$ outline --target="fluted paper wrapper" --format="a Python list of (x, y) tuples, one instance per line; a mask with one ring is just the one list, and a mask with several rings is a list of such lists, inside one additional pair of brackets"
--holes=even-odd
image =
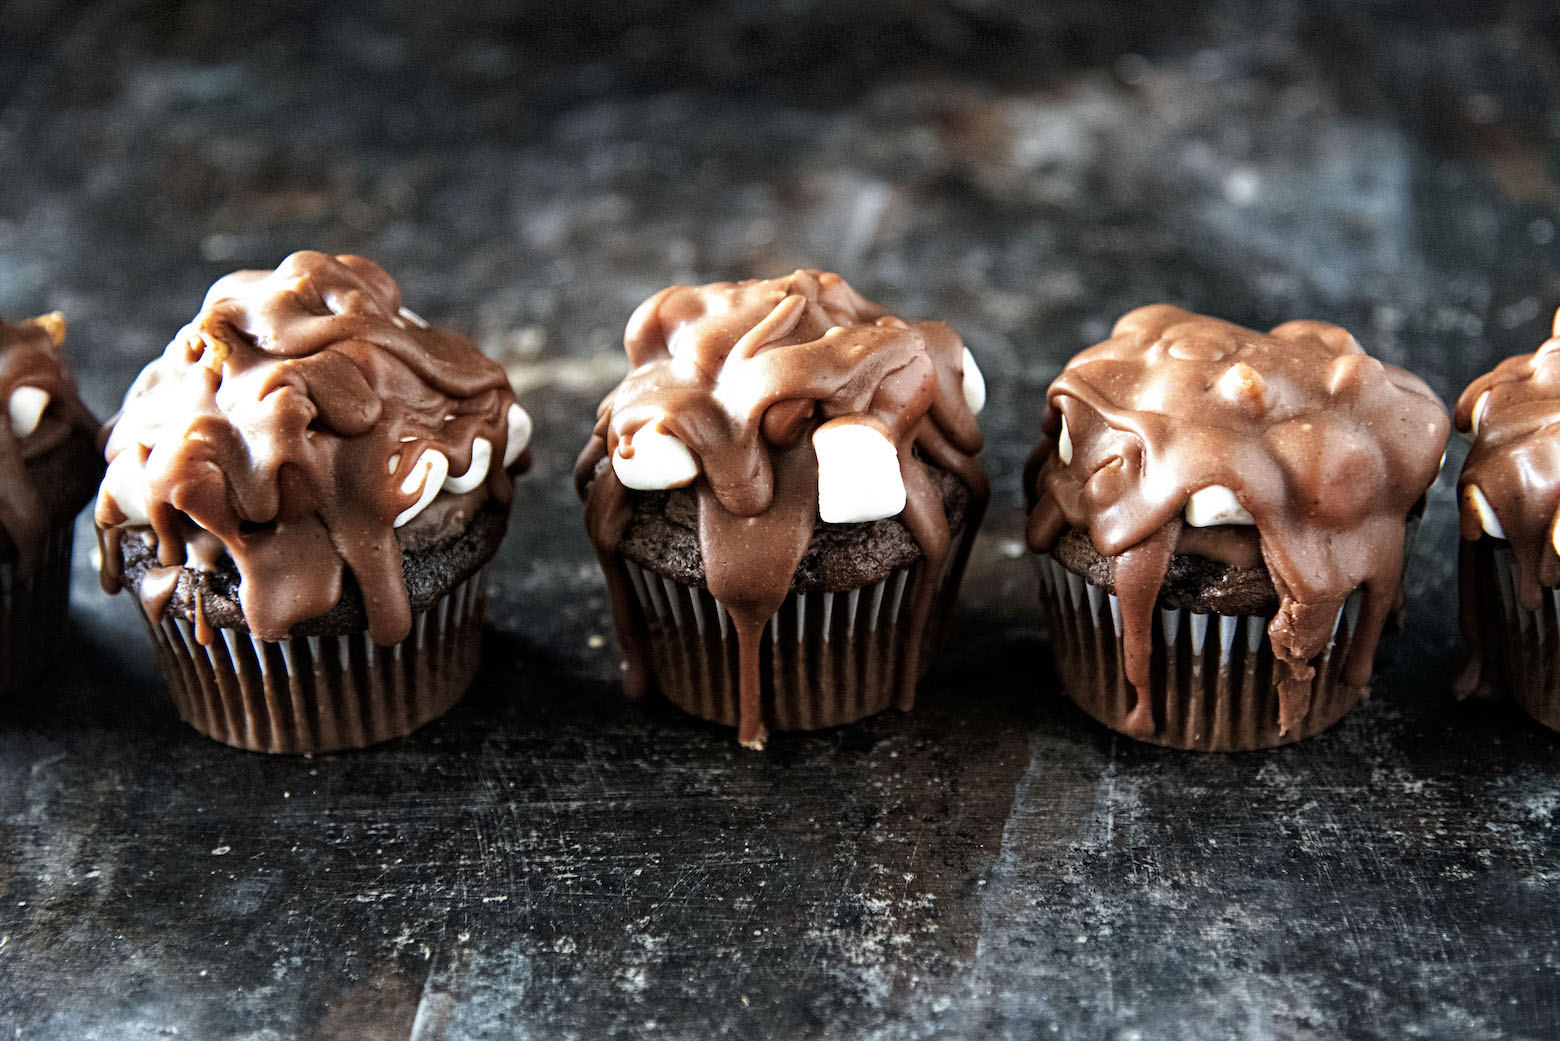
[(1462, 553), (1473, 554), (1484, 646), (1485, 668), (1495, 670), (1498, 684), (1523, 711), (1545, 726), (1560, 732), (1560, 591), (1544, 588), (1538, 611), (1527, 610), (1518, 602), (1514, 555), (1506, 543), (1483, 538), (1475, 543), (1463, 543)]
[(42, 557), (32, 575), (22, 575), (16, 568), (14, 561), (0, 563), (0, 691), (8, 691), (34, 678), (59, 650), (67, 629), (74, 518), (52, 526), (45, 542)]
[[(913, 625), (914, 597), (922, 561), (861, 589), (837, 592), (813, 591), (790, 594), (765, 629), (759, 658), (766, 727), (779, 731), (815, 730), (854, 722), (892, 707), (906, 682), (908, 641)], [(681, 584), (625, 560), (624, 565), (646, 626), (646, 647), (657, 687), (674, 705), (695, 716), (734, 728), (739, 722), (739, 666), (737, 637), (727, 611), (703, 588)], [(920, 673), (925, 674), (941, 641), (967, 556), (967, 534), (958, 536), (946, 557), (919, 657)]]
[[(1339, 614), (1331, 643), (1312, 664), (1315, 669), (1309, 710), (1295, 727), (1280, 733), (1278, 681), (1288, 668), (1275, 660), (1266, 630), (1272, 616), (1234, 616), (1159, 608), (1154, 621), (1151, 671), (1154, 732), (1139, 739), (1186, 750), (1232, 751), (1268, 748), (1311, 737), (1335, 723), (1363, 700), (1369, 688), (1346, 685), (1342, 674), (1360, 613), (1360, 595), (1356, 591)], [(1125, 674), (1121, 611), (1117, 597), (1067, 569), (1047, 554), (1039, 558), (1042, 603), (1049, 625), (1053, 653), (1065, 692), (1088, 714), (1109, 728), (1122, 732), (1138, 696)]]
[(477, 572), (414, 618), (412, 633), (400, 643), (389, 647), (376, 645), (366, 632), (340, 636), (296, 637), (273, 643), (236, 629), (214, 629), (210, 646), (200, 645), (192, 622), (170, 615), (149, 623), (179, 716), (204, 735), (236, 747), (259, 752), (305, 754), (361, 748), (407, 734), (448, 711), (469, 686), (479, 662), (484, 596), (483, 572)]

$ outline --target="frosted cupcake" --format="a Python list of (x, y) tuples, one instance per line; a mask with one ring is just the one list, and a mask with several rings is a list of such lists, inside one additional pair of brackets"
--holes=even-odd
[(1028, 542), (1041, 557), (1042, 600), (1064, 689), (1086, 712), (1113, 729), (1144, 741), (1188, 749), (1227, 750), (1269, 747), (1315, 735), (1366, 698), (1376, 649), (1386, 622), (1399, 604), (1408, 529), (1438, 472), (1450, 426), (1445, 409), (1420, 379), (1369, 357), (1344, 329), (1316, 322), (1290, 322), (1264, 334), (1160, 304), (1135, 310), (1118, 321), (1110, 339), (1076, 356), (1049, 389), (1046, 436), (1030, 461)]
[(398, 286), (381, 268), (364, 258), (300, 251), (272, 271), (240, 271), (214, 284), (199, 314), (138, 377), (106, 439), (107, 470), (96, 505), (105, 589), (130, 587), (144, 612), (180, 716), (204, 734), (236, 746), (267, 752), (317, 752), (360, 747), (407, 733), (446, 711), (468, 686), (477, 666), (482, 618), (482, 571), (505, 534), (515, 474), (525, 467), (530, 425), (500, 368), (462, 336), (430, 328), (402, 305)]
[(0, 400), (6, 414), (0, 424), (0, 692), (32, 679), (58, 650), (66, 629), (74, 519), (91, 497), (104, 468), (96, 450), (97, 421), (79, 400), (71, 372), (61, 352), (67, 325), (58, 313), (11, 324), (0, 319)]
[(1460, 695), (1509, 696), (1528, 714), (1551, 729), (1560, 730), (1560, 576), (1560, 534), (1556, 528), (1560, 509), (1560, 318), (1557, 314), (1555, 334), (1534, 353), (1510, 358), (1466, 388), (1455, 410), (1457, 426), (1474, 439), (1459, 480), (1461, 515), (1461, 623), (1468, 659), (1455, 687)]
[(976, 416), (985, 396), (979, 370), (955, 333), (941, 322), (904, 322), (863, 299), (838, 275), (804, 270), (779, 279), (668, 288), (642, 304), (630, 320), (624, 341), (633, 370), (601, 405), (597, 427), (576, 468), (589, 533), (609, 582), (631, 696), (653, 687), (693, 715), (735, 727), (744, 746), (762, 747), (768, 730), (807, 730), (844, 724), (893, 706), (908, 710), (943, 628), (988, 496)]

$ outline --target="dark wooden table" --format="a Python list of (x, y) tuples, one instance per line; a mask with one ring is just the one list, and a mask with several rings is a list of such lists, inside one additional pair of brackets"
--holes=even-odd
[[(469, 332), (507, 366), (537, 422), (537, 469), (524, 480), (492, 593), (490, 644), (477, 687), (446, 720), (364, 754), (288, 760), (234, 752), (197, 736), (174, 717), (130, 603), (97, 591), (86, 522), (79, 529), (72, 646), (53, 678), (4, 705), (0, 733), (0, 1036), (43, 1039), (715, 1038), (1548, 1039), (1560, 1033), (1560, 740), (1500, 706), (1452, 703), (1456, 446), (1419, 543), (1409, 628), (1383, 654), (1373, 701), (1323, 738), (1269, 754), (1193, 757), (1104, 733), (1058, 695), (1022, 544), (1020, 470), (1054, 372), (1130, 306), (1164, 299), (1262, 327), (1300, 316), (1344, 323), (1377, 355), (1417, 370), (1448, 399), (1497, 358), (1538, 346), (1560, 301), (1560, 19), (1553, 4), (1229, 3), (1016, 6), (822, 0), (723, 9), (637, 0), (599, 7), (359, 4), (32, 1), (0, 3), (0, 314), (66, 310), (86, 398), (103, 415), (227, 269), (273, 264), (296, 247), (362, 252), (385, 263), (424, 316)], [(958, 637), (915, 711), (743, 752), (728, 733), (619, 696), (607, 607), (567, 477), (598, 400), (622, 372), (619, 333), (634, 303), (670, 282), (776, 274), (805, 264), (835, 269), (898, 313), (953, 322), (987, 371), (994, 506), (967, 585)]]

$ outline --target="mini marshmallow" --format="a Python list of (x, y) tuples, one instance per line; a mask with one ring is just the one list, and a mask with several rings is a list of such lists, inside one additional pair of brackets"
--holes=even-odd
[(1484, 391), (1476, 401), (1471, 416), (1471, 432), (1474, 437), (1478, 435), (1491, 395), (1491, 391)]
[(25, 385), (16, 388), (12, 393), (7, 406), (10, 426), (14, 436), (19, 439), (26, 437), (36, 430), (51, 399), (50, 394), (40, 388)]
[(433, 500), (443, 488), (448, 472), (449, 463), (447, 457), (435, 449), (427, 449), (416, 462), (400, 487), (402, 494), (411, 494), (419, 488), (419, 481), (421, 489), (418, 500), (395, 517), (393, 526), (399, 528), (420, 514)]
[(967, 346), (963, 351), (963, 379), (962, 388), (964, 398), (972, 413), (978, 415), (983, 410), (987, 396), (986, 384), (982, 373)]
[(487, 476), (492, 456), (492, 444), (485, 438), (478, 437), (473, 440), (471, 463), (466, 472), (458, 476), (447, 476), (443, 483), (443, 489), (452, 493), (459, 494), (471, 491), (480, 486)]
[(403, 306), (398, 311), (399, 316), (405, 320), (420, 328), (426, 329), (430, 327), (428, 322), (409, 309)]
[(503, 462), (503, 467), (508, 468), (528, 445), (533, 430), (531, 418), (518, 404), (511, 404), (507, 414), (508, 432)]
[[(685, 444), (674, 435), (664, 432), (657, 422), (643, 426), (621, 442), (612, 457), (613, 470), (625, 487), (634, 490), (664, 490), (688, 485), (698, 477), (700, 470), (699, 461)], [(625, 457), (622, 453), (625, 446), (631, 453)]]
[(1499, 539), (1505, 539), (1506, 535), (1500, 522), (1482, 490), (1475, 485), (1469, 485), (1467, 491), (1468, 496), (1479, 518), (1483, 530), (1492, 537)]
[(1254, 525), (1255, 521), (1251, 514), (1242, 507), (1233, 491), (1223, 485), (1210, 485), (1194, 493), (1189, 497), (1184, 511), (1186, 523), (1194, 527), (1207, 527), (1221, 525)]
[(894, 517), (903, 511), (907, 497), (897, 449), (877, 427), (843, 418), (825, 423), (814, 432), (812, 441), (818, 462), (818, 504), (820, 517), (827, 523), (858, 523)]
[(1061, 429), (1058, 440), (1057, 451), (1059, 457), (1064, 465), (1071, 465), (1074, 453), (1073, 446), (1065, 416), (1061, 420)]
[(148, 497), (149, 488), (145, 479), (140, 446), (132, 445), (117, 454), (107, 468), (100, 490), (100, 495), (107, 495), (124, 518), (123, 525), (149, 525)]

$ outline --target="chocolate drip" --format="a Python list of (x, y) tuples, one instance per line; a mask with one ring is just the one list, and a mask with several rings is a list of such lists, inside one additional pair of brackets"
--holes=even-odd
[[(35, 485), (26, 464), (61, 446), (70, 436), (90, 436), (96, 431), (97, 421), (80, 401), (70, 370), (59, 353), (67, 329), (62, 315), (55, 313), (13, 324), (0, 320), (0, 527), (15, 548), (17, 572), (30, 576), (42, 558), (45, 540), (53, 520), (48, 502), (57, 496)], [(20, 438), (14, 433), (7, 413), (13, 393), (24, 386), (47, 392), (49, 402), (36, 428)], [(67, 505), (73, 515), (84, 500), (78, 499)]]
[[(1471, 542), (1487, 537), (1504, 539), (1512, 554), (1516, 599), (1526, 611), (1539, 609), (1544, 590), (1560, 587), (1560, 556), (1556, 550), (1556, 529), (1560, 522), (1560, 317), (1557, 313), (1551, 337), (1536, 352), (1510, 358), (1473, 382), (1460, 396), (1455, 411), (1456, 428), (1474, 438), (1458, 482), (1461, 537)], [(1455, 687), (1460, 696), (1493, 692), (1485, 669), (1474, 583), (1464, 575), (1460, 616), (1468, 659)], [(1498, 537), (1486, 531), (1479, 509), (1480, 495), (1498, 523)]]
[[(384, 646), (400, 642), (411, 630), (411, 616), (395, 522), (442, 473), (415, 479), (426, 450), (443, 454), (450, 474), (465, 474), (474, 463), (476, 438), (489, 442), (491, 463), (481, 487), (503, 504), (512, 496), (512, 474), (503, 468), (513, 395), (503, 370), (463, 337), (427, 327), (402, 307), (398, 286), (380, 267), (360, 257), (301, 252), (288, 257), (274, 272), (241, 271), (214, 284), (200, 313), (138, 377), (106, 442), (111, 475), (99, 497), (96, 520), (103, 532), (103, 581), (111, 593), (120, 583), (122, 531), (149, 524), (162, 566), (185, 565), (188, 546), (202, 531), (218, 538), (240, 574), (239, 596), (250, 631), (267, 640), (282, 640), (297, 623), (330, 610), (340, 599), (347, 570), (362, 591), (371, 638)], [(144, 502), (117, 502), (127, 484), (143, 488)]]
[[(1101, 555), (1117, 557), (1114, 576), (1121, 604), (1128, 677), (1140, 695), (1129, 726), (1150, 734), (1155, 724), (1147, 715), (1152, 613), (1194, 492), (1216, 485), (1229, 489), (1253, 520), (1280, 605), (1267, 630), (1275, 657), (1288, 667), (1279, 685), (1281, 729), (1288, 730), (1308, 711), (1313, 660), (1325, 649), (1349, 593), (1361, 587), (1364, 607), (1344, 672), (1347, 684), (1367, 685), (1378, 639), (1400, 595), (1405, 518), (1436, 477), (1448, 432), (1448, 417), (1434, 395), (1417, 377), (1368, 357), (1345, 330), (1318, 322), (1290, 322), (1264, 334), (1160, 304), (1135, 310), (1119, 320), (1110, 339), (1075, 357), (1049, 389), (1045, 438), (1025, 468), (1032, 508), (1025, 534), (1035, 552), (1048, 552), (1068, 527), (1085, 530)], [(1072, 458), (1064, 463), (1058, 450), (1065, 418)]]
[[(917, 655), (947, 552), (949, 533), (941, 496), (928, 477), (922, 457), (960, 477), (971, 490), (971, 523), (977, 523), (990, 489), (974, 454), (982, 447), (978, 426), (962, 395), (963, 344), (944, 323), (905, 323), (863, 299), (838, 275), (802, 270), (781, 279), (664, 289), (635, 311), (624, 338), (633, 371), (602, 403), (596, 428), (578, 463), (575, 484), (586, 501), (587, 529), (608, 579), (619, 638), (626, 660), (625, 687), (632, 697), (643, 693), (648, 673), (640, 627), (618, 548), (633, 510), (630, 495), (610, 465), (600, 465), (639, 430), (652, 424), (682, 441), (698, 460), (699, 541), (710, 594), (731, 613), (740, 644), (740, 741), (756, 748), (764, 739), (758, 662), (763, 628), (787, 596), (817, 521), (817, 461), (810, 436), (823, 423), (840, 420), (871, 425), (896, 446), (907, 500), (901, 517), (923, 552), (912, 630), (905, 644)], [(917, 668), (909, 667), (898, 705), (912, 705)]]

